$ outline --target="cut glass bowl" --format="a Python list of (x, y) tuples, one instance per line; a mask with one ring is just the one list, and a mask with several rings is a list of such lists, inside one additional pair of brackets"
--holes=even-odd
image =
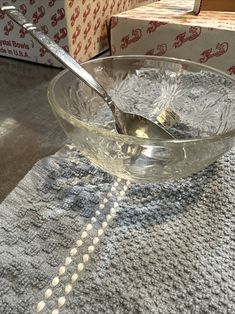
[(173, 111), (178, 118), (169, 130), (176, 140), (145, 139), (116, 134), (110, 110), (103, 100), (92, 90), (67, 70), (61, 72), (50, 83), (48, 93), (49, 101), (64, 130), (72, 141), (93, 164), (113, 175), (133, 181), (146, 183), (165, 181), (187, 176), (200, 170), (212, 163), (234, 146), (235, 124), (235, 82), (234, 78), (212, 68), (189, 61), (170, 58), (147, 56), (119, 56), (93, 60), (83, 64), (86, 69), (104, 86), (120, 108), (126, 111), (140, 114), (154, 121), (167, 109)]

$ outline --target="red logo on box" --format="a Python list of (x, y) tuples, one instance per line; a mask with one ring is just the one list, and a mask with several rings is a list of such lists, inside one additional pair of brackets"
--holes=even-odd
[(94, 27), (94, 35), (95, 35), (100, 26), (101, 22), (100, 18), (98, 18), (96, 23)]
[(227, 42), (222, 42), (224, 43), (218, 43), (216, 46), (216, 48), (213, 52), (213, 48), (208, 49), (203, 51), (199, 60), (200, 63), (205, 63), (210, 59), (214, 57), (218, 57), (224, 54), (228, 51), (229, 45)]
[(8, 36), (10, 32), (14, 29), (14, 25), (12, 21), (8, 21), (6, 25), (4, 27), (4, 34)]
[(228, 71), (230, 75), (235, 75), (235, 66), (233, 66), (227, 69), (227, 71)]
[(61, 8), (57, 10), (57, 14), (56, 12), (55, 14), (51, 16), (51, 24), (54, 28), (56, 26), (59, 21), (64, 19), (65, 15), (65, 11), (64, 8)]
[(91, 9), (91, 5), (89, 4), (88, 4), (85, 11), (84, 10), (83, 17), (83, 22), (84, 24), (86, 20), (90, 13)]
[(40, 55), (42, 58), (46, 53), (47, 52), (46, 48), (42, 47), (39, 49)]
[(76, 59), (80, 51), (81, 51), (82, 45), (81, 41), (80, 41), (77, 46), (73, 54), (73, 57)]
[(57, 43), (59, 43), (61, 39), (65, 38), (67, 35), (67, 29), (64, 27), (60, 29), (59, 32), (57, 32), (54, 36), (54, 41)]
[(147, 32), (148, 33), (154, 32), (155, 30), (161, 26), (168, 24), (166, 22), (154, 21), (150, 21), (148, 25)]
[(100, 8), (100, 2), (98, 2), (93, 12), (93, 19), (96, 19), (97, 13), (99, 12)]
[(32, 16), (33, 22), (34, 23), (36, 24), (45, 14), (45, 7), (43, 6), (39, 6), (41, 7), (38, 7), (37, 11), (34, 12)]
[(84, 31), (84, 33), (83, 31), (84, 39), (86, 39), (89, 32), (90, 32), (91, 28), (91, 22), (88, 22), (87, 26)]
[(91, 45), (92, 41), (92, 38), (90, 37), (87, 42), (87, 43), (84, 48), (84, 50), (85, 54), (86, 54), (88, 50)]
[(74, 26), (75, 23), (80, 14), (80, 8), (81, 7), (77, 6), (74, 11), (76, 11), (72, 14), (71, 19), (71, 26)]
[(69, 52), (69, 47), (66, 45), (61, 47), (67, 52), (68, 54)]
[(167, 44), (163, 43), (164, 44), (158, 44), (156, 48), (157, 49), (152, 49), (146, 52), (146, 55), (150, 55), (163, 56), (167, 51)]
[(72, 36), (72, 44), (74, 44), (75, 43), (77, 38), (79, 35), (81, 31), (81, 28), (79, 24), (76, 28), (76, 29)]
[(5, 11), (1, 11), (0, 9), (0, 19), (4, 19), (5, 15)]
[(19, 7), (19, 11), (24, 15), (26, 14), (27, 10), (27, 8), (25, 4), (21, 4)]
[(27, 33), (28, 33), (26, 29), (22, 27), (19, 31), (20, 37), (23, 38), (24, 38)]
[(41, 25), (41, 30), (42, 30), (44, 34), (48, 34), (48, 26), (47, 25), (43, 25), (42, 27)]
[(120, 48), (123, 49), (127, 48), (130, 44), (136, 42), (142, 37), (142, 33), (141, 29), (133, 29), (132, 32), (132, 37), (130, 37), (130, 34), (129, 34), (125, 36), (121, 39), (121, 43)]
[(176, 36), (175, 41), (173, 44), (174, 49), (175, 48), (178, 48), (182, 46), (185, 42), (194, 40), (199, 37), (199, 36), (201, 33), (201, 27), (195, 26), (191, 26), (189, 29), (188, 33), (188, 37), (186, 30), (185, 32), (180, 34)]
[(104, 16), (107, 10), (108, 6), (108, 0), (106, 0), (106, 1), (102, 9), (102, 16)]
[(69, 0), (69, 7), (71, 8), (73, 6), (74, 0)]
[(110, 15), (112, 15), (115, 4), (115, 1), (117, 0), (113, 0), (112, 4), (111, 2), (110, 11)]
[(54, 6), (54, 5), (56, 1), (57, 0), (49, 0), (49, 5), (50, 7)]

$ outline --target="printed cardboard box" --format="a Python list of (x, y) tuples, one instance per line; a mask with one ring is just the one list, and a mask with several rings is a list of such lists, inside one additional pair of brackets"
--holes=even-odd
[[(144, 4), (152, 2), (154, 0), (8, 0), (8, 5), (14, 5), (30, 20), (56, 42), (78, 60), (83, 61), (90, 59), (108, 48), (108, 41), (106, 25), (107, 22), (113, 14)], [(0, 11), (0, 55), (7, 56), (50, 65), (62, 66), (24, 30), (10, 20), (4, 13)], [(0, 0), (0, 6), (6, 1)]]
[(235, 12), (214, 12), (202, 11), (197, 17), (193, 12), (194, 1), (190, 1), (178, 0), (177, 2), (173, 0), (161, 0), (161, 1), (121, 13), (112, 17), (111, 22), (111, 46), (113, 55), (141, 54), (163, 56), (181, 58), (191, 60), (217, 68), (231, 74), (235, 74), (235, 61), (234, 57), (235, 45)]

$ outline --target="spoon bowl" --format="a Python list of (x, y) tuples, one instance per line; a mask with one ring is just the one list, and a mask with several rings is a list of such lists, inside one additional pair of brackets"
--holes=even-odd
[(133, 114), (124, 112), (120, 110), (116, 113), (116, 119), (115, 127), (118, 133), (141, 138), (148, 138), (169, 139), (173, 139), (174, 137), (165, 129), (159, 124), (157, 124), (146, 118), (138, 114)]

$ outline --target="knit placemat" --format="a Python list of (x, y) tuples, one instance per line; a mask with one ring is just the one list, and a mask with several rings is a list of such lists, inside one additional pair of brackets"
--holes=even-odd
[(235, 313), (235, 248), (234, 241), (235, 213), (234, 209), (235, 189), (234, 179), (235, 165), (235, 149), (206, 169), (190, 177), (169, 183), (141, 185), (118, 180), (92, 166), (73, 146), (68, 145), (59, 152), (38, 162), (0, 206), (0, 314), (31, 313), (90, 313), (206, 313)]

